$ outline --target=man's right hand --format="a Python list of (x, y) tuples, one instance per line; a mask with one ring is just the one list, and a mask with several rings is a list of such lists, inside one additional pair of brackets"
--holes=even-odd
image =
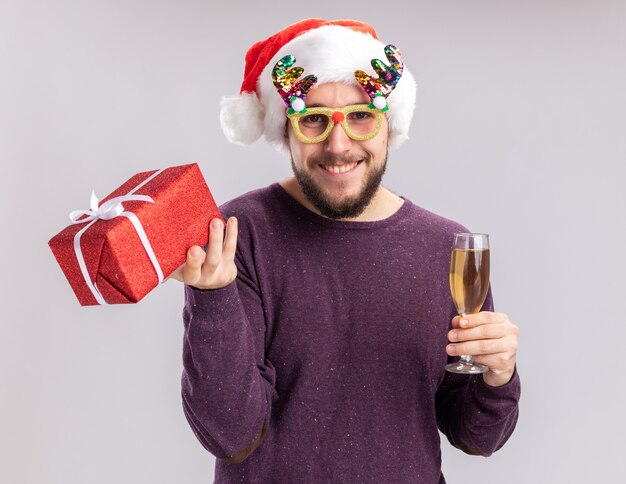
[(227, 220), (226, 236), (224, 240), (223, 222), (219, 219), (212, 219), (209, 225), (209, 233), (207, 251), (196, 245), (191, 247), (187, 253), (186, 262), (177, 269), (169, 276), (186, 284), (202, 290), (222, 288), (230, 284), (236, 279), (237, 269), (234, 261), (237, 239), (237, 220), (234, 216)]

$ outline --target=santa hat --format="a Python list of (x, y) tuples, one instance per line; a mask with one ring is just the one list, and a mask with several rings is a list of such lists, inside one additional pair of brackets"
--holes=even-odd
[[(356, 70), (363, 70), (376, 77), (370, 66), (372, 59), (385, 59), (385, 46), (378, 39), (373, 27), (362, 22), (347, 20), (328, 21), (321, 19), (307, 19), (294, 24), (266, 39), (256, 43), (247, 51), (244, 75), (239, 96), (222, 98), (220, 118), (223, 131), (229, 141), (239, 144), (250, 144), (264, 135), (267, 141), (282, 151), (288, 149), (285, 138), (286, 107), (273, 82), (272, 71), (277, 62), (287, 55), (296, 57), (296, 65), (304, 69), (304, 75), (315, 75), (319, 84), (330, 82), (341, 82), (358, 85), (354, 74)], [(405, 66), (400, 80), (387, 98), (389, 108), (386, 112), (389, 126), (389, 145), (396, 148), (407, 138), (415, 103), (416, 83)]]

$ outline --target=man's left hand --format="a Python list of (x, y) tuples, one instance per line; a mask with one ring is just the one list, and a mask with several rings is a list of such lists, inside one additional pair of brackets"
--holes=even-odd
[(472, 355), (474, 362), (483, 364), (490, 368), (488, 372), (483, 374), (483, 379), (488, 385), (496, 387), (501, 386), (509, 382), (515, 370), (519, 328), (511, 322), (506, 314), (485, 311), (464, 316), (457, 316), (452, 319), (453, 328), (448, 334), (450, 342), (446, 348), (448, 355), (453, 356)]

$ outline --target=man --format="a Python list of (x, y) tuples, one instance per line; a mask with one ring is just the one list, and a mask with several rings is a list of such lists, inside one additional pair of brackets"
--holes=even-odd
[[(448, 274), (452, 234), (465, 228), (425, 210), (381, 186), (389, 145), (398, 145), (406, 138), (414, 105), (415, 85), (396, 47), (381, 45), (370, 25), (348, 21), (328, 22), (314, 19), (300, 22), (253, 46), (246, 56), (246, 73), (240, 97), (223, 100), (222, 125), (229, 140), (250, 143), (263, 134), (271, 143), (290, 152), (294, 177), (242, 196), (220, 207), (227, 218), (226, 233), (220, 220), (211, 221), (207, 248), (191, 247), (185, 264), (173, 276), (185, 283), (184, 337), (182, 391), (184, 412), (197, 437), (207, 450), (217, 456), (216, 482), (339, 483), (369, 482), (402, 483), (442, 483), (439, 428), (452, 444), (468, 453), (489, 455), (503, 445), (512, 432), (518, 416), (519, 379), (515, 370), (518, 331), (505, 314), (493, 313), (490, 293), (481, 313), (458, 318), (450, 296)], [(456, 375), (444, 371), (449, 358), (464, 354), (474, 355), (475, 361), (490, 367), (484, 375)], [(360, 71), (371, 61), (385, 55), (388, 62), (372, 61), (377, 76)]]

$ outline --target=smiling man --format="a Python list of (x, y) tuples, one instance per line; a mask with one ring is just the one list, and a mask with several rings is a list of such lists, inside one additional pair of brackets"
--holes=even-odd
[[(443, 483), (439, 429), (453, 445), (470, 454), (490, 455), (507, 441), (517, 422), (520, 383), (516, 370), (517, 328), (505, 314), (494, 312), (490, 292), (481, 312), (459, 319), (451, 299), (448, 277), (453, 232), (467, 231), (463, 226), (423, 209), (381, 185), (389, 147), (399, 146), (407, 137), (414, 106), (415, 84), (396, 46), (381, 44), (372, 27), (357, 21), (304, 20), (252, 46), (246, 56), (246, 69), (240, 95), (223, 100), (221, 119), (226, 137), (235, 143), (251, 143), (261, 136), (291, 157), (294, 177), (240, 196), (220, 207), (228, 220), (225, 232), (220, 219), (211, 221), (207, 248), (190, 247), (186, 262), (173, 276), (185, 283), (182, 395), (184, 412), (198, 440), (217, 458), (214, 482), (305, 483)], [(454, 357), (467, 354), (489, 367), (487, 373), (469, 376), (446, 373), (444, 366)]]

